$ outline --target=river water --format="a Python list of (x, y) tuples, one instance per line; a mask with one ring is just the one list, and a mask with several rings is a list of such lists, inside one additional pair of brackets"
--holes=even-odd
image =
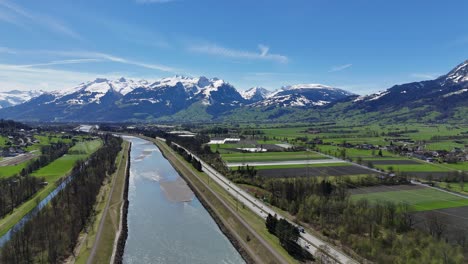
[(177, 202), (169, 198), (161, 186), (161, 182), (181, 181), (179, 175), (155, 145), (148, 141), (133, 137), (124, 137), (132, 143), (129, 189), (128, 236), (124, 253), (124, 263), (136, 264), (149, 263), (245, 263), (241, 256), (222, 232), (197, 198), (193, 197), (192, 201), (182, 202)]

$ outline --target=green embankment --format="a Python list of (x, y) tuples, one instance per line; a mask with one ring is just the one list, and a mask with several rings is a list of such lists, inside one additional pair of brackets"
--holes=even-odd
[[(105, 183), (101, 189), (95, 207), (95, 216), (93, 221), (87, 229), (87, 233), (81, 235), (82, 239), (79, 251), (75, 259), (77, 264), (86, 263), (91, 253), (93, 246), (98, 247), (92, 263), (109, 263), (113, 251), (116, 234), (119, 228), (120, 220), (120, 209), (123, 202), (123, 197), (126, 169), (130, 144), (125, 140), (122, 145), (122, 150), (118, 155), (116, 159), (116, 163), (118, 166), (117, 170), (111, 177), (107, 178)], [(100, 223), (105, 212), (104, 210), (109, 199), (109, 207), (106, 214), (100, 240), (96, 242), (96, 238)], [(109, 193), (112, 189), (112, 185), (114, 185), (113, 192)]]

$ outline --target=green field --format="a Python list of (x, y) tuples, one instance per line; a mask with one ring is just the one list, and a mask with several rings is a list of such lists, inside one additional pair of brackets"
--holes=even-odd
[(241, 153), (221, 154), (222, 158), (227, 162), (242, 162), (246, 161), (250, 162), (259, 161), (280, 161), (295, 160), (324, 159), (328, 159), (328, 157), (322, 155), (317, 153), (305, 151), (301, 151), (299, 152), (274, 152), (252, 153)]
[[(77, 160), (84, 159), (98, 149), (102, 144), (101, 140), (92, 140), (94, 141), (80, 142), (69, 150), (72, 152), (77, 150), (86, 149), (87, 153), (85, 154), (67, 154), (35, 172), (33, 175), (37, 177), (44, 177), (48, 184), (48, 185), (38, 192), (30, 199), (18, 207), (14, 209), (14, 211), (0, 220), (0, 237), (4, 234), (12, 227), (23, 217), (35, 207), (37, 202), (48, 196), (56, 187), (56, 185), (62, 177), (66, 176), (71, 170)], [(84, 144), (88, 146), (82, 146), (81, 144)]]
[(387, 170), (391, 167), (392, 167), (394, 171), (405, 172), (442, 172), (453, 171), (449, 168), (444, 167), (440, 166), (437, 166), (433, 164), (426, 163), (423, 163), (419, 164), (411, 164), (405, 165), (407, 164), (401, 165), (402, 164), (396, 165), (375, 165), (376, 168)]
[(76, 162), (81, 159), (85, 159), (87, 157), (99, 148), (102, 144), (101, 140), (94, 140), (92, 141), (80, 142), (71, 148), (70, 147), (69, 153), (82, 153), (80, 154), (66, 154), (54, 161), (48, 165), (36, 171), (31, 175), (38, 177), (43, 177), (49, 182), (54, 182), (60, 178), (68, 173), (73, 167)]
[(364, 194), (356, 194), (351, 196), (351, 199), (355, 201), (362, 199), (366, 199), (377, 204), (380, 201), (388, 201), (396, 203), (407, 203), (416, 211), (425, 211), (438, 209), (468, 206), (468, 200), (454, 195), (431, 188), (426, 188), (411, 190), (400, 190), (396, 187), (387, 186), (389, 191), (368, 193)]
[(22, 169), (25, 168), (29, 161), (26, 161), (19, 164), (10, 166), (4, 166), (0, 167), (0, 178), (5, 178), (10, 177), (21, 172)]

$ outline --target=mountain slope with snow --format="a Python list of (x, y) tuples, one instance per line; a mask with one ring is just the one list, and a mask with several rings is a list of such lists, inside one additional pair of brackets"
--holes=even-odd
[[(445, 75), (433, 80), (396, 85), (382, 92), (364, 96), (358, 96), (341, 89), (319, 84), (300, 84), (285, 86), (275, 92), (271, 92), (261, 87), (254, 87), (239, 93), (229, 82), (216, 78), (175, 76), (150, 82), (143, 80), (138, 81), (122, 78), (115, 80), (110, 80), (99, 78), (93, 81), (84, 83), (70, 89), (51, 92), (34, 92), (26, 93), (15, 91), (0, 94), (0, 106), (6, 107), (0, 110), (0, 118), (40, 121), (151, 121), (198, 122), (218, 120), (243, 122), (250, 121), (312, 121), (345, 119), (367, 121), (365, 122), (388, 120), (399, 123), (403, 120), (429, 121), (433, 122), (453, 118), (466, 123), (468, 110), (468, 61), (465, 61)], [(2, 100), (9, 103), (2, 105)]]
[(344, 90), (320, 84), (296, 84), (298, 85), (285, 86), (275, 92), (270, 94), (263, 100), (257, 102), (251, 105), (256, 107), (267, 106), (294, 107), (300, 107), (323, 106), (328, 104), (354, 95), (354, 94)]
[(44, 92), (42, 91), (27, 91), (11, 90), (13, 91), (1, 92), (0, 93), (0, 108), (10, 107), (13, 106), (18, 105), (30, 100), (31, 99), (40, 95)]
[(251, 102), (255, 102), (263, 100), (267, 98), (272, 92), (262, 87), (253, 87), (241, 92), (240, 93), (243, 98), (250, 101)]

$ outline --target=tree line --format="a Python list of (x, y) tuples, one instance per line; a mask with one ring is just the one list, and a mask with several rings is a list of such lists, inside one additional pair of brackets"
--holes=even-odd
[(168, 143), (170, 147), (174, 150), (186, 160), (187, 162), (191, 163), (194, 168), (201, 172), (203, 169), (202, 170), (202, 165), (200, 161), (194, 157), (184, 149), (174, 144)]
[(430, 229), (429, 234), (416, 228), (416, 220), (408, 204), (396, 204), (392, 202), (386, 202), (372, 203), (367, 200), (354, 201), (350, 199), (346, 184), (340, 181), (321, 180), (312, 177), (306, 178), (271, 180), (266, 182), (265, 187), (271, 194), (268, 200), (271, 204), (291, 213), (299, 220), (319, 230), (330, 239), (337, 240), (355, 251), (359, 255), (376, 262), (381, 263), (462, 263), (463, 259), (462, 247), (458, 245), (451, 245), (442, 238), (439, 226), (430, 219), (425, 223)]
[(40, 178), (29, 175), (38, 169), (47, 165), (54, 160), (62, 156), (67, 152), (71, 145), (63, 143), (56, 143), (48, 146), (43, 146), (41, 149), (41, 155), (36, 159), (28, 163), (25, 168), (23, 168), (19, 174), (4, 179), (0, 179), (0, 218), (12, 212), (15, 208), (31, 198), (35, 194), (45, 185), (44, 178)]
[(301, 247), (297, 242), (300, 236), (300, 232), (298, 228), (283, 218), (279, 219), (275, 216), (269, 214), (266, 219), (265, 225), (269, 233), (277, 236), (282, 247), (285, 248), (288, 253), (293, 256), (297, 259), (303, 261), (310, 260), (314, 259), (312, 255)]
[(78, 161), (72, 171), (68, 185), (57, 194), (37, 215), (33, 217), (19, 230), (14, 233), (11, 238), (0, 250), (0, 263), (59, 263), (72, 253), (79, 235), (91, 216), (97, 195), (105, 178), (116, 170), (115, 160), (121, 148), (122, 139), (108, 135), (103, 135), (102, 139), (104, 143), (102, 147), (94, 153), (85, 161)]

